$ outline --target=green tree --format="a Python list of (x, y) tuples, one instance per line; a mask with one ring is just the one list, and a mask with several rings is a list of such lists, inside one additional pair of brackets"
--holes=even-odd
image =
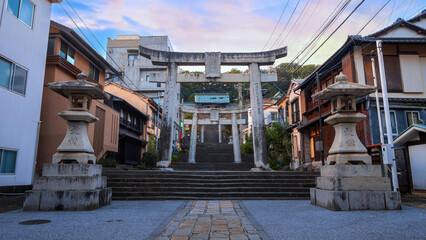
[(272, 158), (282, 157), (284, 165), (288, 165), (291, 157), (291, 149), (292, 145), (291, 140), (291, 133), (287, 130), (289, 125), (282, 125), (278, 123), (274, 122), (266, 131), (267, 145), (272, 147), (268, 152), (269, 157)]

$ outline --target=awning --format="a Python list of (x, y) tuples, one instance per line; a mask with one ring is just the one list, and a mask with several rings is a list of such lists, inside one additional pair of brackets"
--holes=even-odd
[(122, 131), (119, 131), (119, 134), (124, 136), (127, 137), (128, 137), (141, 142), (143, 143), (147, 143), (147, 141), (140, 138), (135, 135)]
[[(305, 123), (303, 123), (299, 126), (296, 128), (299, 130), (308, 126), (314, 123), (319, 120), (319, 116)], [(321, 116), (323, 119), (331, 115), (331, 112), (329, 112)]]

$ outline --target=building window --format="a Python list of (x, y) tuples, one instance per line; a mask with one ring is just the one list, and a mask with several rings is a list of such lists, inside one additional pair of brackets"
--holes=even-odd
[(0, 174), (8, 174), (15, 173), (16, 160), (17, 152), (15, 151), (6, 150), (0, 149)]
[(422, 122), (419, 117), (419, 112), (417, 111), (406, 111), (407, 121), (408, 122), (408, 126), (411, 126), (413, 124), (422, 124)]
[(148, 82), (150, 78), (149, 74), (147, 74), (146, 77), (146, 81)]
[(99, 71), (94, 65), (90, 63), (89, 66), (89, 77), (90, 77), (97, 82), (99, 82)]
[(296, 100), (291, 103), (292, 115), (292, 124), (299, 122), (299, 102), (297, 98)]
[[(396, 116), (395, 111), (390, 111), (390, 117), (391, 123), (392, 135), (398, 135), (397, 126)], [(383, 131), (384, 135), (387, 135), (386, 127), (386, 123), (384, 111), (381, 111), (382, 115)]]
[(8, 89), (9, 90), (16, 92), (20, 94), (25, 95), (26, 84), (27, 78), (27, 70), (7, 60), (0, 57), (0, 86), (1, 86)]
[(61, 57), (65, 59), (72, 64), (74, 64), (75, 60), (75, 50), (66, 43), (63, 41), (61, 41), (60, 54)]
[(271, 121), (277, 121), (278, 120), (278, 116), (277, 112), (272, 112), (271, 115)]
[(54, 54), (54, 50), (55, 40), (54, 38), (52, 38), (48, 39), (47, 55), (52, 55)]
[(8, 11), (19, 19), (24, 23), (30, 27), (32, 28), (35, 5), (28, 0), (8, 0), (7, 9)]
[(157, 83), (157, 87), (161, 87), (161, 83)]
[(134, 63), (137, 58), (138, 55), (136, 54), (129, 54), (128, 57), (128, 66), (134, 66)]

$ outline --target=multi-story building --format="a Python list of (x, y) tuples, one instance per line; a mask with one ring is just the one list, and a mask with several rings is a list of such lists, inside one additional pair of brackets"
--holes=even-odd
[[(166, 66), (161, 66), (153, 65), (150, 59), (144, 57), (139, 54), (139, 46), (143, 46), (151, 49), (165, 51), (173, 51), (173, 48), (169, 40), (168, 36), (150, 36), (128, 35), (117, 35), (115, 39), (108, 38), (107, 47), (107, 61), (112, 65), (117, 66), (118, 70), (123, 71), (123, 77), (117, 79), (121, 80), (120, 84), (124, 84), (129, 89), (152, 99), (159, 104), (161, 108), (163, 102), (165, 83), (157, 82), (153, 82), (153, 79), (157, 81), (163, 79), (165, 82), (166, 72)], [(175, 124), (175, 140), (178, 140), (179, 118), (179, 111), (176, 111)], [(177, 91), (180, 96), (180, 84), (177, 84)], [(180, 105), (178, 100), (176, 102), (176, 109)], [(181, 99), (178, 95), (177, 99)]]
[[(374, 85), (373, 66), (377, 75), (380, 99), (380, 106), (376, 106), (374, 94), (365, 97), (357, 100), (357, 109), (368, 117), (357, 124), (357, 133), (362, 143), (367, 146), (381, 143), (378, 119), (378, 111), (382, 117), (382, 128), (385, 129), (383, 107), (381, 93), (379, 68), (377, 56), (376, 40), (381, 40), (389, 101), (392, 133), (393, 138), (413, 123), (418, 123), (426, 118), (426, 31), (424, 27), (426, 23), (426, 11), (407, 21), (399, 19), (390, 26), (367, 36), (349, 36), (344, 45), (323, 64), (304, 80), (295, 90), (300, 90), (300, 108), (302, 115), (301, 123), (297, 128), (302, 134), (301, 154), (304, 162), (311, 162), (317, 165), (321, 164), (319, 144), (314, 144), (322, 140), (325, 159), (334, 137), (334, 128), (322, 121), (330, 115), (330, 101), (321, 101), (321, 119), (318, 110), (318, 101), (313, 101), (311, 96), (334, 82), (334, 77), (341, 71), (348, 77), (348, 81), (363, 84)], [(405, 147), (396, 145), (395, 150), (401, 188), (403, 192), (404, 184), (408, 184), (406, 175), (407, 171)], [(317, 89), (316, 73), (319, 73), (320, 89)], [(322, 124), (323, 139), (320, 138), (319, 120)], [(384, 129), (384, 138), (386, 142), (388, 137)], [(371, 58), (375, 59), (373, 64)]]
[(125, 82), (126, 87), (138, 93), (140, 93), (159, 102), (161, 106), (165, 87), (164, 83), (150, 81), (153, 79), (165, 78), (166, 70), (166, 66), (159, 66), (153, 65), (151, 61), (144, 57), (140, 56), (139, 51), (139, 45), (152, 49), (164, 51), (173, 51), (172, 46), (167, 36), (150, 36), (128, 35), (117, 35), (115, 40), (108, 38), (107, 47), (108, 54), (107, 57), (108, 62), (113, 65), (118, 65), (121, 71), (123, 71), (125, 76), (121, 80)]
[(150, 139), (155, 139), (160, 133), (159, 125), (158, 124), (161, 118), (161, 113), (158, 112), (158, 105), (151, 99), (113, 82), (108, 82), (103, 89), (113, 97), (105, 103), (120, 112), (120, 117), (119, 146), (117, 158), (117, 163), (122, 164), (127, 164), (136, 165), (140, 164), (141, 157), (143, 152), (147, 151), (147, 144)]
[(0, 4), (0, 120), (0, 186), (32, 185), (37, 147), (40, 117), (40, 110), (43, 88), (43, 80), (45, 72), (46, 55), (52, 3), (57, 3), (62, 1), (44, 0), (2, 0)]
[[(67, 130), (67, 123), (56, 114), (67, 109), (67, 99), (54, 92), (47, 87), (47, 83), (75, 80), (77, 75), (82, 72), (86, 73), (89, 81), (99, 84), (103, 88), (105, 81), (105, 72), (118, 73), (109, 63), (83, 40), (76, 32), (69, 28), (51, 20), (47, 52), (47, 59), (45, 67), (44, 85), (41, 112), (41, 123), (37, 161), (37, 168), (41, 168), (44, 163), (50, 163), (52, 155), (56, 152), (56, 149), (63, 140)], [(89, 125), (88, 131), (89, 139), (94, 149), (94, 153), (98, 161), (108, 152), (118, 152), (118, 141), (120, 113), (103, 103), (103, 100), (92, 100), (91, 113), (97, 117), (99, 121)]]

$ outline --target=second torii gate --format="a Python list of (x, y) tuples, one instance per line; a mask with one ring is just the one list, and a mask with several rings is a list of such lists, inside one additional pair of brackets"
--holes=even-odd
[[(234, 162), (237, 163), (241, 163), (241, 154), (238, 128), (238, 124), (246, 124), (246, 119), (237, 119), (237, 114), (244, 113), (248, 112), (248, 107), (228, 108), (197, 108), (193, 107), (181, 106), (181, 111), (187, 113), (193, 113), (193, 120), (184, 120), (184, 124), (191, 124), (191, 133), (189, 154), (188, 161), (190, 163), (195, 163), (196, 148), (197, 138), (197, 128), (198, 124), (202, 125), (211, 124), (218, 124), (220, 133), (220, 125), (232, 125), (232, 136), (233, 142)], [(206, 119), (198, 120), (198, 114), (210, 114), (210, 119)], [(224, 119), (220, 118), (220, 114), (232, 114), (232, 119)], [(219, 132), (219, 143), (221, 136)]]
[[(174, 127), (174, 119), (176, 116), (176, 103), (178, 95), (176, 89), (176, 85), (181, 82), (222, 82), (226, 83), (235, 82), (250, 82), (250, 101), (252, 117), (252, 124), (254, 155), (254, 163), (257, 168), (269, 169), (264, 119), (263, 113), (262, 90), (261, 83), (277, 81), (277, 73), (261, 73), (259, 66), (264, 65), (273, 65), (275, 60), (287, 56), (287, 47), (277, 49), (263, 52), (247, 53), (230, 53), (212, 52), (200, 53), (159, 51), (139, 46), (141, 55), (151, 60), (153, 65), (158, 65), (167, 66), (165, 81), (164, 101), (158, 152), (157, 167), (168, 167), (171, 163), (172, 148)], [(249, 66), (249, 74), (221, 74), (221, 65), (236, 66)], [(205, 64), (205, 74), (178, 74), (178, 66), (199, 66)], [(163, 80), (157, 79), (158, 83)]]

